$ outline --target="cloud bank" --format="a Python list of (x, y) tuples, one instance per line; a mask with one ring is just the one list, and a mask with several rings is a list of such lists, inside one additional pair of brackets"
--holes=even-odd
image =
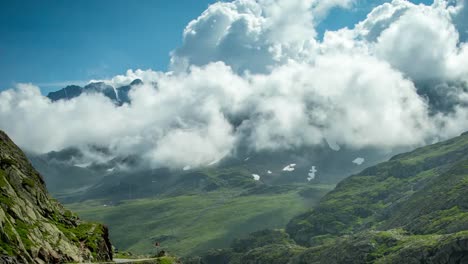
[(71, 100), (53, 102), (40, 94), (39, 88), (31, 84), (21, 84), (0, 94), (0, 126), (21, 146), (29, 151), (44, 152), (74, 146), (98, 145), (108, 147), (114, 155), (139, 155), (152, 166), (193, 167), (214, 163), (234, 153), (239, 146), (247, 146), (250, 151), (281, 151), (329, 143), (358, 149), (368, 147), (387, 149), (420, 145), (456, 135), (468, 129), (468, 46), (465, 41), (467, 20), (465, 2), (437, 0), (430, 6), (416, 5), (404, 0), (397, 0), (378, 6), (354, 27), (326, 32), (322, 40), (317, 39), (315, 27), (332, 8), (352, 8), (354, 0), (319, 1), (315, 0), (237, 0), (213, 4), (199, 17), (188, 24), (183, 34), (183, 45), (172, 52), (171, 72), (156, 72), (149, 70), (137, 70), (103, 81), (115, 87), (126, 85), (139, 77), (145, 84), (133, 87), (129, 95), (131, 103), (119, 107), (101, 94), (84, 94)]

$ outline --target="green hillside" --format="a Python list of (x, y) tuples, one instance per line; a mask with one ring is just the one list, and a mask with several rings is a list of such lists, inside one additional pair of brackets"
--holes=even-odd
[(294, 219), (288, 226), (287, 230), (298, 243), (311, 246), (324, 235), (333, 236), (353, 233), (371, 228), (379, 230), (384, 230), (394, 228), (402, 228), (415, 234), (450, 233), (466, 228), (467, 219), (465, 212), (468, 207), (468, 201), (464, 194), (467, 192), (468, 174), (467, 168), (468, 160), (468, 133), (457, 138), (396, 156), (389, 161), (370, 168), (339, 183), (335, 189), (321, 200), (320, 205), (312, 211)]
[(289, 239), (273, 240), (266, 244), (252, 243), (253, 240), (265, 241), (265, 234), (251, 234), (244, 244), (257, 246), (240, 248), (233, 244), (230, 248), (210, 251), (199, 257), (190, 258), (186, 263), (270, 263), (290, 263), (294, 264), (323, 263), (468, 263), (468, 165), (468, 132), (459, 137), (407, 153), (395, 156), (391, 160), (369, 168), (342, 181), (333, 191), (326, 195), (314, 209), (296, 217), (288, 224), (284, 236)]

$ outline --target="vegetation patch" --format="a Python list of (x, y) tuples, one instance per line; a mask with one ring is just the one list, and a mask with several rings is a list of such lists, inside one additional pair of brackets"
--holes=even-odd
[(29, 235), (29, 234), (34, 226), (28, 224), (18, 219), (16, 219), (15, 228), (23, 243), (26, 249), (29, 249), (33, 247), (34, 245), (34, 243), (30, 240)]
[(2, 188), (8, 186), (9, 184), (7, 180), (7, 176), (4, 170), (0, 169), (0, 188)]
[(2, 193), (0, 193), (0, 206), (3, 206), (4, 210), (5, 209), (11, 208), (14, 204), (14, 200), (10, 197)]
[(4, 225), (3, 229), (6, 233), (0, 233), (0, 252), (2, 252), (7, 255), (11, 256), (15, 255), (17, 251), (16, 250), (14, 246), (14, 244), (12, 240), (15, 236), (15, 235), (11, 226), (8, 222)]
[(35, 181), (29, 178), (24, 178), (22, 182), (22, 185), (25, 187), (34, 188), (35, 186)]
[[(95, 200), (77, 204), (67, 205), (84, 219), (101, 222), (109, 226), (111, 239), (119, 250), (125, 250), (134, 252), (138, 254), (153, 254), (156, 250), (153, 243), (160, 242), (162, 249), (181, 256), (202, 252), (208, 249), (229, 246), (234, 239), (265, 228), (282, 228), (294, 216), (304, 211), (314, 204), (309, 198), (306, 199), (298, 193), (301, 189), (297, 187), (286, 192), (255, 195), (243, 195), (243, 191), (222, 188), (211, 192), (169, 197), (150, 198), (126, 201), (117, 205), (108, 204), (104, 201)], [(323, 196), (332, 186), (327, 189), (321, 186), (315, 190)], [(161, 242), (162, 237), (170, 238)]]
[(4, 168), (8, 168), (16, 164), (16, 162), (15, 162), (11, 159), (7, 158), (3, 158), (1, 159), (0, 160), (0, 167), (6, 169)]

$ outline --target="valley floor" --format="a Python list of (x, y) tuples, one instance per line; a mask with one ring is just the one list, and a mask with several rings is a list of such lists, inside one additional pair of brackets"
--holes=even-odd
[(323, 195), (334, 187), (330, 185), (299, 185), (292, 188), (288, 188), (278, 193), (247, 194), (232, 190), (221, 190), (205, 193), (167, 197), (158, 197), (124, 201), (118, 204), (110, 204), (103, 200), (94, 200), (81, 203), (68, 204), (67, 207), (73, 210), (85, 219), (101, 222), (109, 226), (111, 239), (116, 247), (120, 250), (130, 251), (140, 254), (154, 254), (157, 250), (154, 246), (155, 242), (161, 242), (160, 249), (181, 256), (202, 252), (208, 249), (228, 246), (232, 240), (258, 230), (269, 228), (283, 228), (291, 218), (313, 207)]

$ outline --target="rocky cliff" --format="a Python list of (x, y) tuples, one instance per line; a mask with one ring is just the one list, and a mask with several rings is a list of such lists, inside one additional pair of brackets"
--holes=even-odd
[(0, 263), (58, 263), (108, 260), (112, 259), (111, 245), (109, 241), (107, 228), (99, 224), (84, 222), (49, 196), (42, 177), (30, 164), (23, 153), (9, 138), (4, 132), (0, 131)]

